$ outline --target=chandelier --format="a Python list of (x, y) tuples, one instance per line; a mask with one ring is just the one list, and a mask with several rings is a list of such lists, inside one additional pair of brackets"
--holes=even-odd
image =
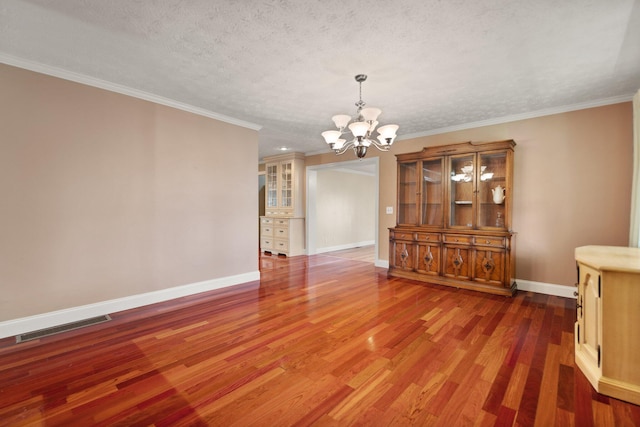
[[(376, 130), (378, 133), (377, 140), (372, 137), (378, 123), (377, 118), (381, 113), (381, 109), (369, 107), (364, 109), (365, 104), (362, 100), (362, 82), (366, 81), (367, 76), (363, 74), (357, 74), (354, 79), (359, 83), (359, 101), (355, 104), (357, 108), (356, 115), (353, 120), (351, 116), (343, 114), (333, 116), (332, 120), (338, 129), (323, 132), (322, 135), (329, 146), (338, 155), (344, 154), (349, 148), (353, 149), (357, 157), (361, 158), (365, 157), (368, 148), (372, 145), (381, 151), (388, 151), (396, 138), (396, 132), (399, 126), (393, 124), (382, 126)], [(347, 131), (347, 127), (353, 138), (348, 141), (345, 139), (341, 138)]]

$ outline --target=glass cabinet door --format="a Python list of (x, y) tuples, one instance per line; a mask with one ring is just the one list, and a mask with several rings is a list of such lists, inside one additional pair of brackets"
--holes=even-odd
[(292, 206), (292, 192), (293, 184), (292, 163), (288, 162), (282, 162), (281, 165), (281, 205), (284, 208)]
[(278, 176), (277, 171), (277, 164), (266, 164), (266, 203), (268, 208), (276, 208), (278, 205), (277, 197), (278, 195), (277, 180)]
[(417, 162), (406, 162), (404, 163), (399, 163), (398, 168), (398, 224), (417, 225), (417, 210), (418, 206), (417, 201), (418, 185)]
[(441, 158), (432, 160), (424, 160), (422, 163), (422, 177), (421, 200), (421, 225), (439, 226), (443, 225), (442, 177), (443, 165), (443, 160)]
[(474, 164), (475, 154), (455, 157), (450, 157), (450, 181), (449, 185), (450, 189), (449, 198), (450, 203), (449, 210), (449, 225), (453, 227), (465, 227), (472, 228), (474, 216), (473, 212), (474, 194)]
[(479, 157), (480, 173), (478, 179), (478, 201), (479, 205), (478, 214), (478, 228), (499, 228), (503, 229), (507, 227), (505, 215), (506, 185), (506, 168), (507, 156), (506, 152), (497, 152), (492, 153), (480, 153)]

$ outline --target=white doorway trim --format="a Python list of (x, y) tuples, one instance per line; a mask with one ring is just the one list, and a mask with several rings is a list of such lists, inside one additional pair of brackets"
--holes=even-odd
[(317, 190), (317, 171), (327, 169), (357, 169), (358, 166), (369, 165), (373, 166), (375, 186), (374, 190), (375, 218), (375, 264), (379, 265), (379, 257), (378, 253), (379, 239), (379, 157), (372, 157), (371, 158), (351, 161), (337, 162), (306, 167), (306, 246), (308, 255), (313, 255), (317, 254), (317, 238), (316, 234), (317, 224), (316, 194)]

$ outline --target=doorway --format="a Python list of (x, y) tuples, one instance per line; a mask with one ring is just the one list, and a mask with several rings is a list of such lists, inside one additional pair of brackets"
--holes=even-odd
[(306, 220), (307, 254), (312, 255), (337, 250), (342, 250), (373, 244), (375, 252), (375, 263), (378, 263), (378, 243), (379, 167), (379, 158), (373, 158), (312, 166), (307, 166), (306, 171), (307, 216)]

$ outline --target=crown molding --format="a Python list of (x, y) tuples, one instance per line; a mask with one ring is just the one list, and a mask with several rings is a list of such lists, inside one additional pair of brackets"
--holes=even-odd
[(263, 126), (221, 114), (146, 92), (118, 84), (59, 68), (24, 59), (1, 53), (0, 54), (0, 62), (12, 66), (47, 75), (82, 84), (129, 96), (173, 108), (220, 121), (253, 130), (259, 131)]
[(626, 95), (608, 98), (546, 109), (485, 120), (467, 123), (415, 133), (402, 135), (398, 135), (397, 140), (405, 140), (422, 137), (481, 127), (523, 120), (580, 110), (631, 101), (633, 98), (633, 94)]

